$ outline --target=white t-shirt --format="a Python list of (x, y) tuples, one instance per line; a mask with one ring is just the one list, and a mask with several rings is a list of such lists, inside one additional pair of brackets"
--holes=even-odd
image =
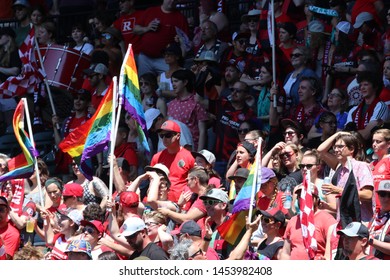
[(86, 43), (80, 46), (75, 46), (74, 49), (79, 51), (88, 55), (90, 55), (94, 49), (94, 46), (93, 45), (89, 43)]

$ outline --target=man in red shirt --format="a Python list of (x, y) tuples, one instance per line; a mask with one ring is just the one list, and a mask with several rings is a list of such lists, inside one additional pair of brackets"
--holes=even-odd
[(157, 74), (168, 70), (168, 66), (165, 62), (163, 55), (163, 51), (169, 43), (173, 42), (178, 33), (183, 33), (188, 34), (188, 22), (181, 12), (176, 10), (176, 1), (168, 0), (164, 0), (161, 6), (157, 6), (146, 9), (142, 16), (137, 23), (133, 32), (138, 35), (142, 35), (140, 42), (140, 53), (138, 57), (138, 73), (140, 76), (148, 72), (153, 72)]
[(138, 11), (134, 9), (134, 4), (135, 0), (123, 0), (119, 1), (119, 5), (120, 11), (121, 16), (112, 24), (117, 29), (121, 31), (124, 43), (124, 46), (121, 46), (123, 53), (126, 53), (127, 48), (130, 43), (132, 44), (132, 48), (135, 55), (138, 55), (140, 51), (139, 47), (140, 39), (142, 38), (134, 33), (134, 28), (140, 19), (142, 15), (142, 11)]
[[(20, 244), (20, 234), (18, 230), (13, 226), (9, 222), (8, 218), (9, 210), (8, 202), (6, 198), (0, 195), (0, 238), (5, 248), (5, 256), (8, 260), (12, 259)], [(0, 260), (2, 257), (0, 253)], [(1, 252), (1, 246), (0, 249)]]
[(166, 148), (153, 156), (150, 166), (153, 166), (157, 163), (162, 163), (169, 168), (171, 185), (168, 195), (168, 199), (174, 202), (177, 202), (183, 189), (187, 184), (187, 180), (188, 172), (194, 167), (195, 161), (190, 151), (186, 150), (184, 147), (180, 146), (180, 139), (181, 133), (180, 126), (175, 121), (167, 120), (162, 124), (161, 128), (157, 131), (162, 139), (163, 143)]

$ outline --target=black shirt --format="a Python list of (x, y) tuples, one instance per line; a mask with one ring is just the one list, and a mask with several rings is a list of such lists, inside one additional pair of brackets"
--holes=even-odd
[(140, 252), (136, 251), (131, 255), (129, 259), (132, 260), (133, 260), (136, 258), (141, 256), (149, 258), (151, 260), (168, 260), (168, 257), (164, 250), (153, 242), (151, 242)]

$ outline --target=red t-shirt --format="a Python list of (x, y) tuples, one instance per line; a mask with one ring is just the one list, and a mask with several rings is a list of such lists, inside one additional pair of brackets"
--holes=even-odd
[(136, 153), (132, 144), (130, 143), (122, 143), (121, 145), (115, 148), (114, 153), (114, 154), (116, 158), (121, 157), (125, 158), (128, 162), (130, 166), (134, 166), (138, 167), (138, 161)]
[(374, 182), (374, 192), (376, 204), (376, 209), (380, 209), (381, 208), (380, 203), (380, 201), (376, 192), (378, 188), (380, 181), (385, 180), (390, 180), (390, 157), (386, 157), (384, 158), (378, 162), (379, 161), (374, 161), (370, 163), (370, 166), (372, 171)]
[(186, 180), (188, 175), (189, 170), (193, 168), (195, 161), (190, 151), (186, 150), (185, 148), (181, 147), (178, 153), (170, 154), (166, 148), (164, 150), (154, 155), (151, 161), (151, 166), (153, 166), (157, 163), (161, 163), (168, 167), (170, 172), (169, 177), (171, 184), (168, 194), (168, 199), (174, 202), (177, 202), (179, 198), (182, 191), (187, 184)]
[(143, 16), (143, 11), (136, 11), (132, 13), (125, 15), (122, 16), (113, 23), (113, 26), (117, 29), (121, 31), (124, 42), (127, 48), (129, 44), (132, 44), (132, 48), (134, 53), (137, 54), (140, 52), (140, 44), (141, 36), (137, 35), (136, 36), (133, 32), (134, 26), (138, 24), (139, 19)]
[[(291, 242), (291, 260), (309, 260), (308, 254), (304, 245), (303, 241), (301, 225), (299, 220), (298, 215), (292, 217), (290, 221), (288, 222), (284, 236), (284, 240), (288, 238)], [(317, 251), (316, 255), (319, 256), (319, 255), (324, 256), (325, 252), (327, 232), (330, 226), (335, 225), (336, 221), (333, 216), (326, 212), (320, 210), (315, 213), (314, 218), (315, 230), (314, 237), (317, 242)]]
[(0, 236), (4, 243), (6, 252), (9, 256), (13, 257), (15, 253), (18, 249), (20, 244), (20, 234), (18, 230), (13, 226), (11, 224), (7, 223), (5, 227), (1, 228), (0, 229)]
[(161, 6), (157, 6), (155, 7), (151, 7), (146, 10), (143, 15), (139, 20), (139, 24), (142, 26), (146, 26), (152, 21), (157, 18), (160, 22), (158, 29), (154, 32), (147, 32), (142, 35), (140, 42), (140, 51), (146, 55), (153, 58), (162, 57), (163, 50), (165, 49), (168, 44), (173, 42), (176, 35), (177, 35), (176, 28), (179, 28), (187, 34), (188, 34), (188, 23), (185, 17), (179, 11), (175, 11), (168, 13), (164, 13), (161, 8)]

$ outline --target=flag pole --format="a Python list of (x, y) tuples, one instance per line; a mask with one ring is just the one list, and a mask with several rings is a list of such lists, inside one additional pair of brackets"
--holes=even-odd
[(248, 216), (249, 222), (252, 222), (252, 215), (256, 192), (257, 188), (256, 187), (259, 182), (261, 184), (262, 175), (261, 168), (262, 167), (261, 160), (261, 154), (262, 138), (260, 137), (259, 136), (257, 150), (256, 154), (255, 167), (254, 179), (252, 185), (251, 195)]
[(119, 99), (118, 110), (118, 114), (117, 121), (115, 129), (116, 132), (118, 130), (120, 114), (121, 114), (122, 106), (122, 105), (124, 102), (123, 98), (124, 94), (124, 88), (125, 80), (124, 82), (125, 65), (127, 60), (130, 53), (130, 50), (132, 46), (132, 44), (130, 44), (129, 43), (128, 48), (123, 61), (122, 64), (120, 72), (118, 90)]
[(110, 162), (109, 183), (109, 201), (113, 200), (112, 199), (113, 183), (113, 169), (114, 161), (113, 159), (115, 147), (116, 131), (115, 129), (116, 125), (115, 121), (116, 117), (116, 112), (117, 92), (117, 76), (113, 77), (113, 88), (112, 117), (111, 129), (110, 142), (111, 142), (110, 147), (110, 156), (111, 160)]
[[(37, 50), (38, 56), (41, 67), (43, 70), (45, 74), (44, 79), (43, 78), (46, 87), (50, 103), (52, 109), (53, 115), (57, 115), (52, 96), (50, 87), (47, 80), (46, 73), (42, 59), (37, 39), (34, 31), (34, 43), (35, 41), (34, 48), (38, 49)], [(58, 123), (56, 124), (58, 131), (60, 128), (60, 127)]]
[[(29, 135), (31, 143), (35, 150), (35, 143), (34, 141), (30, 118), (28, 106), (26, 98), (22, 98), (26, 115), (26, 119), (28, 130)], [(39, 190), (40, 200), (41, 207), (44, 208), (43, 196), (42, 192), (42, 188), (39, 171), (37, 159), (37, 157), (34, 153), (34, 167), (36, 174), (37, 182)]]
[[(276, 84), (276, 67), (275, 48), (276, 41), (275, 38), (275, 26), (274, 7), (274, 0), (271, 0), (271, 17), (272, 35), (271, 41), (272, 43), (272, 59), (273, 77), (273, 82), (275, 86)], [(273, 107), (276, 108), (277, 106), (277, 98), (275, 97), (273, 97)]]

